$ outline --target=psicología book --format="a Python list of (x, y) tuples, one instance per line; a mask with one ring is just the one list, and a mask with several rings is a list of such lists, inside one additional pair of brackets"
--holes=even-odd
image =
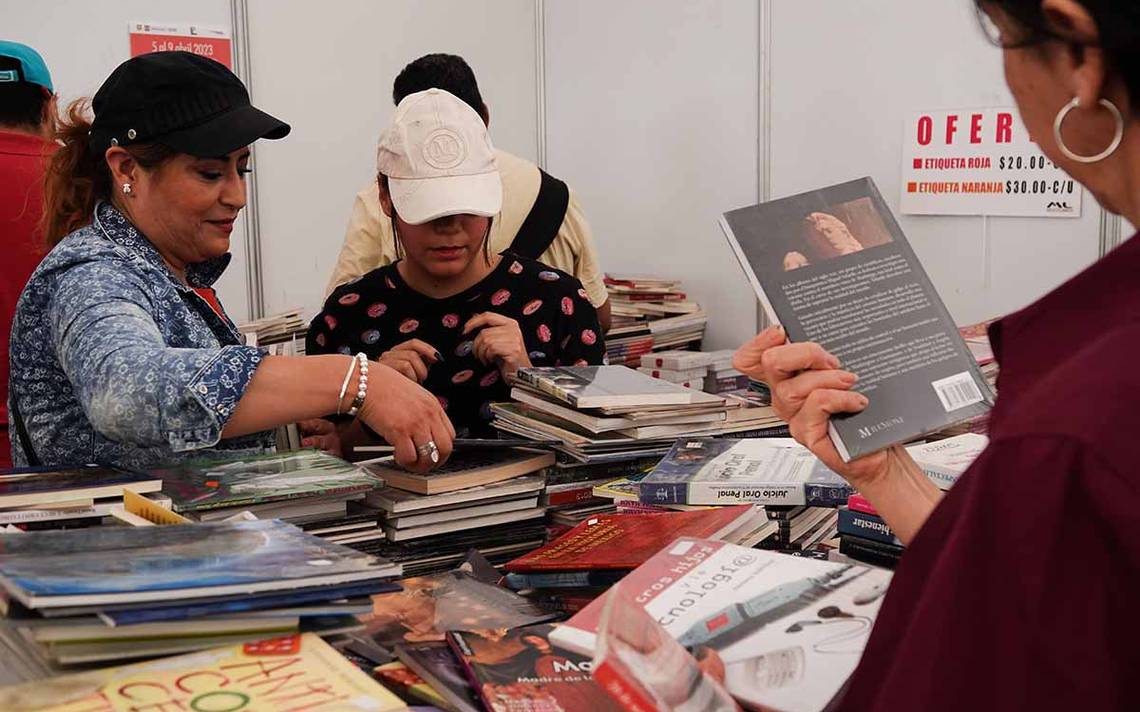
[(124, 712), (143, 709), (220, 710), (263, 710), (267, 712), (304, 709), (354, 710), (377, 712), (402, 709), (405, 705), (394, 695), (342, 657), (316, 634), (303, 634), (232, 646), (139, 664), (68, 675), (0, 689), (0, 708), (8, 712)]
[(705, 438), (688, 438), (679, 441), (655, 469), (638, 483), (640, 501), (649, 504), (719, 505), (749, 503), (771, 505), (837, 506), (845, 503), (853, 490), (840, 476), (829, 469), (810, 451), (791, 439), (767, 438), (728, 440)]
[(791, 342), (816, 342), (839, 359), (842, 367), (860, 377), (854, 389), (868, 397), (869, 406), (858, 414), (831, 417), (831, 439), (845, 461), (933, 432), (988, 412), (995, 396), (903, 233), (870, 178), (865, 178), (725, 213), (719, 223), (771, 321), (782, 324)]
[[(855, 669), (873, 625), (891, 573), (858, 565), (823, 561), (736, 546), (716, 541), (680, 538), (622, 580), (619, 588), (638, 602), (682, 645), (702, 657), (714, 655), (728, 691), (745, 705), (788, 712), (817, 712), (825, 708)], [(603, 608), (611, 590), (551, 633), (551, 642), (585, 655), (594, 653)]]

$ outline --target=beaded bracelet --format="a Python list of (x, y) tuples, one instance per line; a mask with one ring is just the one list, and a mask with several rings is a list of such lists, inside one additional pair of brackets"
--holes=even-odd
[(356, 359), (359, 363), (360, 374), (358, 384), (358, 390), (354, 399), (348, 411), (348, 416), (356, 416), (363, 404), (367, 393), (368, 383), (368, 360), (366, 355), (362, 352), (356, 354)]

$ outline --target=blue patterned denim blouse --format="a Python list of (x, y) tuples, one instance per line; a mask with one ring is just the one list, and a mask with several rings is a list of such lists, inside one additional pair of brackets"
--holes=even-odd
[[(203, 298), (175, 277), (152, 244), (113, 206), (101, 202), (95, 209), (93, 224), (72, 232), (54, 248), (35, 271), (18, 301), (10, 343), (10, 406), (18, 405), (36, 455), (44, 466), (96, 462), (135, 469), (221, 452), (232, 455), (272, 450), (274, 439), (272, 431), (222, 440), (221, 433), (263, 357), (262, 350), (242, 345), (232, 321), (216, 313)], [(187, 281), (194, 287), (207, 287), (218, 279), (230, 260), (228, 255), (187, 268)], [(13, 460), (19, 466), (29, 462), (14, 428), (11, 433)]]

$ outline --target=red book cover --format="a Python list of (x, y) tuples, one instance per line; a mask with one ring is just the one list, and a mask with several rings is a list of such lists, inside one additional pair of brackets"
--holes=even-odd
[(878, 513), (874, 506), (864, 497), (857, 493), (848, 496), (847, 506), (850, 510), (878, 516)]
[(755, 513), (751, 504), (685, 512), (671, 512), (652, 514), (617, 514), (601, 515), (586, 520), (549, 544), (506, 564), (505, 570), (514, 573), (527, 573), (549, 571), (610, 570), (630, 570), (638, 567), (663, 548), (680, 537), (716, 539), (731, 531)]
[(549, 643), (549, 635), (555, 626), (546, 624), (503, 631), (495, 630), (449, 633), (449, 641), (466, 670), (473, 686), (481, 697), (487, 710), (491, 712), (617, 712), (622, 708), (608, 696), (591, 676), (592, 663), (589, 657), (556, 649)]

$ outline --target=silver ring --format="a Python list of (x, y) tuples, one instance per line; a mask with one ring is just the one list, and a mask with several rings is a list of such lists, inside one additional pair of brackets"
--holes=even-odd
[(428, 441), (428, 442), (417, 447), (417, 454), (421, 457), (428, 457), (434, 465), (439, 462), (439, 451), (437, 445), (432, 441)]

